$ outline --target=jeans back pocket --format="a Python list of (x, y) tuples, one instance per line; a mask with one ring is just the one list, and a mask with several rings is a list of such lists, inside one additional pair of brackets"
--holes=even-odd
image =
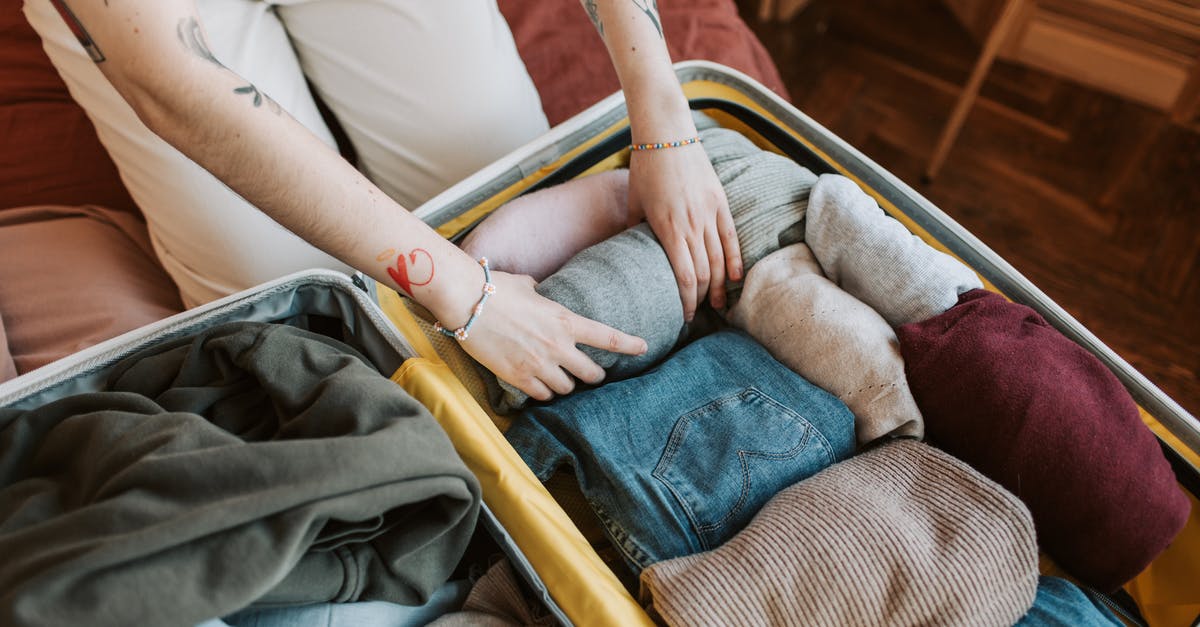
[(780, 491), (818, 472), (836, 461), (835, 452), (822, 433), (800, 414), (752, 386), (737, 393), (715, 400), (680, 417), (673, 428), (662, 456), (652, 475), (672, 493), (686, 513), (705, 550), (717, 547), (743, 528), (766, 502)]

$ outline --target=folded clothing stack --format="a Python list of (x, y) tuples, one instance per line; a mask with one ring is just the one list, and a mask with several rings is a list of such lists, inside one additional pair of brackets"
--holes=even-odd
[(844, 404), (779, 363), (747, 335), (735, 330), (722, 330), (690, 343), (654, 369), (637, 377), (576, 393), (546, 405), (532, 406), (517, 416), (505, 435), (537, 477), (546, 482), (559, 466), (570, 465), (610, 539), (634, 574), (656, 562), (717, 547), (744, 527), (763, 504), (781, 490), (854, 453), (854, 418)]

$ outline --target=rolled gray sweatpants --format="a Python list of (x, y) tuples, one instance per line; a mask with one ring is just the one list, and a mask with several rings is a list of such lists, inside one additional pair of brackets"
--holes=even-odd
[[(580, 345), (581, 350), (607, 371), (606, 381), (623, 379), (640, 373), (667, 355), (686, 334), (682, 305), (671, 264), (648, 224), (642, 223), (581, 252), (537, 286), (537, 292), (579, 314), (647, 340), (648, 351), (640, 356), (623, 355)], [(724, 189), (738, 235), (745, 272), (765, 256), (782, 247), (803, 241), (805, 215), (810, 190), (817, 176), (785, 157), (760, 149), (738, 132), (718, 127), (712, 119), (699, 113), (694, 116), (709, 158)], [(501, 380), (491, 395), (495, 410), (505, 413), (523, 406), (529, 397)], [(727, 287), (731, 300), (740, 292), (740, 283), (730, 282)]]

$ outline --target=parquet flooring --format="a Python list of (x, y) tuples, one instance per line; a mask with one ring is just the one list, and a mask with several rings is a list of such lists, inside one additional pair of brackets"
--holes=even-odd
[(920, 180), (942, 126), (980, 48), (938, 0), (815, 0), (790, 24), (760, 24), (755, 19), (756, 1), (739, 0), (742, 13), (776, 60), (794, 104), (919, 191), (990, 246), (1192, 414), (1200, 415), (1200, 129), (1173, 125), (1164, 114), (1039, 71), (1000, 61), (994, 66), (938, 179), (926, 184)]

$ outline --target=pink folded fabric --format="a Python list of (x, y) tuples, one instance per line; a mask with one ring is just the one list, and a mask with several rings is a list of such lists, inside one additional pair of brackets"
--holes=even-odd
[(764, 507), (744, 530), (716, 550), (656, 563), (641, 573), (643, 596), (652, 599), (652, 609), (669, 625), (934, 625), (1009, 626), (1023, 616), (1034, 602), (1038, 579), (1036, 542), (1030, 515), (1018, 499), (959, 460), (914, 440), (897, 440), (835, 465), (781, 492)]
[(1042, 548), (1066, 571), (1091, 587), (1110, 592), (1133, 578), (1170, 544), (1189, 517), (1190, 505), (1152, 432), (1142, 422), (1136, 405), (1121, 383), (1096, 357), (1055, 330), (1033, 310), (982, 289), (964, 293), (955, 307), (927, 321), (903, 326), (897, 330), (911, 388), (926, 421), (929, 440), (967, 462), (1020, 497), (1032, 512)]
[(0, 210), (0, 250), (4, 251), (4, 263), (0, 265), (0, 312), (5, 317), (8, 345), (18, 372), (23, 373), (97, 343), (183, 310), (175, 286), (155, 259), (143, 221), (128, 213), (91, 206), (34, 206)]

